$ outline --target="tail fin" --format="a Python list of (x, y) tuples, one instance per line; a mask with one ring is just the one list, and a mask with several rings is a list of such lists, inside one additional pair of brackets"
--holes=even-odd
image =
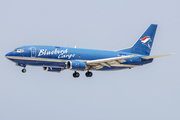
[(135, 53), (149, 56), (150, 54), (153, 43), (154, 37), (156, 32), (157, 26), (156, 24), (151, 24), (149, 27), (144, 33), (132, 47), (127, 49), (121, 50), (119, 51), (126, 52)]

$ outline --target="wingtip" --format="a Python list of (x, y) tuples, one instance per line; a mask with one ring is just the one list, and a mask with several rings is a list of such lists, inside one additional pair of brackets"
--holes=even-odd
[(167, 56), (170, 55), (174, 55), (176, 53), (169, 53), (171, 54), (167, 54)]

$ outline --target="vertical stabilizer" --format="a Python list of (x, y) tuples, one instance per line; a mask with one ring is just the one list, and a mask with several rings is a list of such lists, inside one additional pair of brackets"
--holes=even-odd
[(155, 24), (151, 24), (149, 27), (144, 33), (132, 47), (128, 49), (121, 50), (119, 51), (128, 52), (135, 53), (149, 56), (150, 54), (154, 39), (157, 27), (157, 25)]

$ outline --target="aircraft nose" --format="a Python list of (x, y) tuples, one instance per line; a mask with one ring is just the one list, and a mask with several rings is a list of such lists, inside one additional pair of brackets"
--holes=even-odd
[(7, 58), (9, 56), (13, 56), (13, 52), (10, 52), (6, 54), (5, 57)]

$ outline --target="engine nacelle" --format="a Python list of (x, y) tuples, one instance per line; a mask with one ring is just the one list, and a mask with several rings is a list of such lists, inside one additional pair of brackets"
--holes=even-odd
[(62, 71), (62, 68), (58, 68), (48, 67), (44, 67), (42, 68), (46, 71), (53, 72), (58, 72)]
[(80, 61), (73, 60), (71, 61), (67, 61), (66, 64), (66, 68), (70, 70), (77, 70), (84, 71), (86, 68), (86, 64), (85, 63)]

